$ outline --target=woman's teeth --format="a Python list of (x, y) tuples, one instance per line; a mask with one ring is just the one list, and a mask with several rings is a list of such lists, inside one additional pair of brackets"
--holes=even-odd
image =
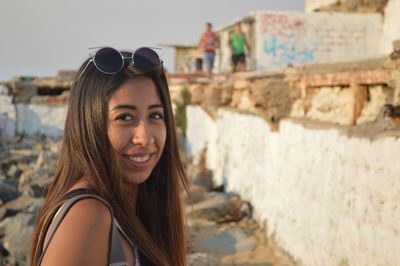
[(148, 155), (140, 156), (127, 156), (128, 159), (132, 161), (141, 163), (146, 161), (150, 158), (150, 154), (146, 154)]

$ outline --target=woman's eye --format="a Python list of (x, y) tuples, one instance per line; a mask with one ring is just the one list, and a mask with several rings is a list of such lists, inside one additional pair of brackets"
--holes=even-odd
[(131, 115), (126, 114), (122, 114), (122, 115), (117, 116), (116, 120), (123, 121), (130, 121), (134, 119)]
[(149, 116), (153, 119), (155, 119), (159, 120), (164, 118), (163, 114), (161, 113), (155, 112), (157, 113), (153, 113)]

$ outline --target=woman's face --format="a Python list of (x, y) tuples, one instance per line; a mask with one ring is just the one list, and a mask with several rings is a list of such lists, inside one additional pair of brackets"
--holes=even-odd
[(166, 139), (166, 127), (164, 117), (164, 109), (157, 91), (155, 84), (150, 78), (144, 77), (139, 77), (129, 80), (118, 88), (112, 96), (109, 102), (108, 113), (108, 134), (112, 147), (116, 154), (117, 159), (121, 164), (125, 182), (132, 184), (139, 184), (147, 180), (162, 154)]

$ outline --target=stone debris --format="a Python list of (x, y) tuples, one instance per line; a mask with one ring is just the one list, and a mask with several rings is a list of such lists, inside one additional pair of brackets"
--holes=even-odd
[(203, 182), (208, 178), (212, 179), (211, 175), (204, 167), (204, 158), (201, 158), (197, 166), (189, 162), (187, 166), (187, 173), (191, 184), (191, 199), (186, 195), (183, 196), (185, 205), (185, 211), (188, 227), (189, 234), (188, 241), (188, 265), (200, 266), (207, 265), (238, 265), (242, 266), (261, 265), (267, 266), (286, 265), (296, 265), (287, 255), (276, 246), (272, 240), (269, 242), (266, 238), (266, 234), (258, 225), (252, 217), (252, 208), (250, 203), (242, 200), (236, 193), (225, 193), (218, 189), (213, 189), (212, 182)]
[(30, 247), (33, 234), (35, 219), (39, 210), (43, 204), (43, 196), (47, 187), (52, 181), (52, 177), (60, 145), (59, 141), (38, 137), (39, 138), (21, 139), (16, 139), (0, 144), (0, 255), (0, 265), (28, 265), (28, 251)]
[[(191, 186), (191, 197), (182, 192), (188, 228), (188, 265), (198, 266), (231, 265), (293, 265), (289, 260), (276, 256), (265, 240), (265, 235), (252, 218), (252, 211), (250, 203), (244, 201), (235, 193), (223, 193), (221, 188), (217, 189), (213, 188), (211, 172), (204, 169), (204, 162), (200, 161), (200, 166), (194, 166), (188, 158), (184, 158)], [(60, 145), (60, 141), (37, 137), (39, 138), (19, 139), (3, 143), (0, 147), (0, 265), (27, 265), (29, 260), (28, 251), (32, 241), (35, 219), (44, 201), (43, 196), (47, 187), (51, 182)]]

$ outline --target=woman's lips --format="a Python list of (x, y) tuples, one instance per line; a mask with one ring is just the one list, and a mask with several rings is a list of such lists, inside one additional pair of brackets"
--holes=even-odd
[(129, 166), (134, 167), (132, 168), (140, 169), (147, 168), (150, 164), (151, 159), (153, 155), (154, 154), (147, 153), (149, 154), (133, 155), (123, 155), (123, 157)]

